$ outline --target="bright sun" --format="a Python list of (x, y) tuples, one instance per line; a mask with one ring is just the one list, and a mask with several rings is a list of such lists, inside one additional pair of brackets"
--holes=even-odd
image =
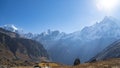
[(119, 0), (97, 0), (97, 6), (98, 10), (103, 11), (104, 11), (108, 12), (113, 10), (118, 6)]

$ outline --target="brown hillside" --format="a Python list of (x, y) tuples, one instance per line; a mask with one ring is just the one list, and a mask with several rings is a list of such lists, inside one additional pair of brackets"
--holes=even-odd
[(42, 57), (46, 57), (48, 60), (48, 55), (46, 50), (44, 49), (43, 45), (33, 40), (22, 38), (17, 34), (13, 32), (7, 31), (3, 29), (0, 28), (0, 65), (7, 65), (14, 66), (27, 65), (31, 65), (31, 62), (35, 62), (40, 61), (40, 60)]
[(52, 68), (120, 68), (120, 58), (116, 58), (118, 59), (109, 59), (105, 61), (100, 61), (93, 63), (89, 63), (81, 64), (77, 66), (67, 66), (55, 67)]

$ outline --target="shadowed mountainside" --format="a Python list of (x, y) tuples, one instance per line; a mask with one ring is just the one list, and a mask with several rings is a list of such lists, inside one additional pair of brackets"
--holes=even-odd
[(116, 41), (107, 47), (101, 52), (99, 53), (94, 57), (89, 61), (95, 60), (97, 61), (101, 60), (105, 60), (111, 58), (120, 58), (120, 40), (119, 40), (117, 41)]
[(13, 64), (17, 64), (17, 60), (19, 63), (19, 61), (23, 63), (24, 62), (32, 62), (41, 61), (39, 60), (43, 57), (46, 57), (48, 60), (48, 55), (46, 50), (44, 49), (43, 45), (35, 41), (28, 39), (22, 38), (17, 34), (13, 32), (8, 31), (1, 28), (0, 29), (0, 62), (1, 66), (3, 64), (9, 64), (9, 65)]

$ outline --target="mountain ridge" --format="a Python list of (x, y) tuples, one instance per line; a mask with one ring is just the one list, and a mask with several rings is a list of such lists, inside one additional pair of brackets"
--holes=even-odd
[[(35, 41), (32, 40), (31, 39), (25, 39), (25, 38), (22, 38), (20, 36), (14, 36), (14, 37), (10, 35), (13, 34), (16, 35), (16, 33), (4, 30), (4, 29), (0, 28), (0, 59), (1, 61), (0, 64), (4, 64), (6, 60), (7, 61), (7, 60), (10, 60), (8, 61), (9, 64), (12, 65), (13, 62), (14, 64), (19, 64), (16, 61), (20, 62), (19, 61), (22, 61), (25, 62), (26, 60), (27, 62), (37, 62), (37, 61), (40, 61), (42, 57), (46, 57), (46, 59), (49, 59), (49, 57), (46, 50), (44, 49), (43, 45)], [(12, 63), (9, 63), (9, 62), (12, 62)], [(5, 58), (3, 59), (3, 58)], [(15, 62), (16, 62), (16, 63)]]
[(116, 41), (111, 44), (102, 51), (95, 56), (88, 61), (91, 62), (93, 60), (99, 61), (113, 58), (120, 58), (120, 39)]
[[(84, 27), (81, 31), (74, 32), (69, 34), (63, 33), (65, 32), (53, 31), (49, 30), (46, 32), (44, 32), (40, 34), (28, 34), (28, 36), (23, 34), (26, 38), (32, 39), (42, 43), (49, 53), (49, 54), (53, 61), (59, 62), (67, 64), (72, 64), (72, 63), (76, 57), (81, 59), (81, 62), (84, 62), (88, 60), (93, 57), (98, 53), (108, 46), (108, 45), (117, 40), (120, 39), (120, 26), (117, 24), (120, 22), (115, 19), (111, 17), (105, 17), (103, 20), (91, 26)], [(61, 58), (62, 56), (62, 60)], [(69, 58), (66, 58), (67, 57)]]

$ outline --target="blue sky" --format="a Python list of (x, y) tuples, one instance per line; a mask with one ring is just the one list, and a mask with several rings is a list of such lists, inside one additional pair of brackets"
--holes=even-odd
[[(0, 0), (0, 25), (11, 24), (13, 24), (20, 28), (21, 28), (25, 31), (23, 32), (28, 32), (39, 33), (47, 30), (48, 29), (55, 30), (59, 30), (63, 32), (70, 33), (72, 32), (81, 30), (83, 27), (88, 26), (93, 24), (97, 21), (98, 21), (102, 20), (105, 15), (106, 17), (106, 14), (105, 13), (100, 11), (96, 8), (96, 4), (95, 0)], [(113, 16), (114, 17), (119, 18), (120, 16), (117, 12), (120, 12), (118, 10)]]

